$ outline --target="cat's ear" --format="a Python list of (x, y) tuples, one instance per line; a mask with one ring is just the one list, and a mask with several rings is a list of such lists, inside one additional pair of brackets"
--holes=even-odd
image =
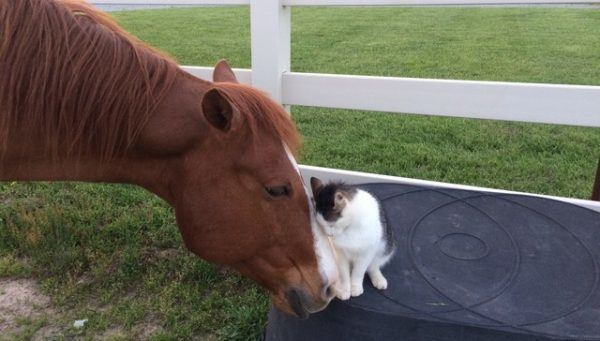
[(311, 188), (314, 196), (318, 195), (317, 194), (323, 186), (323, 184), (321, 180), (315, 177), (311, 177), (310, 182), (311, 184)]
[(345, 197), (343, 193), (339, 191), (338, 190), (335, 194), (334, 203), (336, 208), (343, 208), (345, 205), (345, 200), (344, 202)]

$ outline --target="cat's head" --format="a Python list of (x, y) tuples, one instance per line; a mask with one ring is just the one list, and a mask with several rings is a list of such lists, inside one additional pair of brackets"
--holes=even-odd
[(316, 214), (316, 219), (320, 226), (325, 228), (326, 234), (330, 228), (336, 230), (345, 229), (353, 220), (352, 211), (349, 207), (352, 200), (357, 192), (356, 188), (352, 187), (340, 182), (335, 182), (324, 184), (319, 178), (311, 177), (311, 186), (315, 202)]

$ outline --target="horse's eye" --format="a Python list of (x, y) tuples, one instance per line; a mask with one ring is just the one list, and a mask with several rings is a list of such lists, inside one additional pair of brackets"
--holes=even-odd
[(265, 187), (266, 192), (271, 196), (274, 197), (289, 196), (290, 192), (290, 189), (286, 186), (274, 186), (272, 187)]

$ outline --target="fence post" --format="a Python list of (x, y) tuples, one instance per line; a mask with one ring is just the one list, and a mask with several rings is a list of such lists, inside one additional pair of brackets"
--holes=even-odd
[(291, 10), (289, 6), (283, 6), (280, 0), (251, 0), (250, 6), (251, 12), (252, 84), (256, 87), (269, 93), (273, 99), (282, 104), (282, 74), (290, 70), (291, 48)]

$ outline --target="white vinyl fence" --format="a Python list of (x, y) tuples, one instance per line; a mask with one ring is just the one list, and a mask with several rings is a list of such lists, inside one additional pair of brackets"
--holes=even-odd
[[(600, 0), (595, 1), (573, 0), (424, 0), (96, 0), (95, 5), (249, 5), (251, 14), (252, 69), (234, 69), (239, 80), (269, 92), (272, 97), (284, 105), (298, 105), (445, 116), (596, 127), (600, 127), (600, 86), (543, 84), (383, 77), (305, 73), (292, 72), (290, 68), (291, 6), (347, 6), (462, 5), (551, 4), (600, 4)], [(326, 179), (341, 179), (350, 183), (387, 182), (510, 193), (506, 191), (421, 180), (308, 166), (301, 166), (305, 179), (313, 175)], [(197, 76), (210, 80), (212, 76), (212, 67), (183, 66), (185, 70)], [(600, 203), (586, 200), (552, 197), (562, 200), (600, 211)]]

